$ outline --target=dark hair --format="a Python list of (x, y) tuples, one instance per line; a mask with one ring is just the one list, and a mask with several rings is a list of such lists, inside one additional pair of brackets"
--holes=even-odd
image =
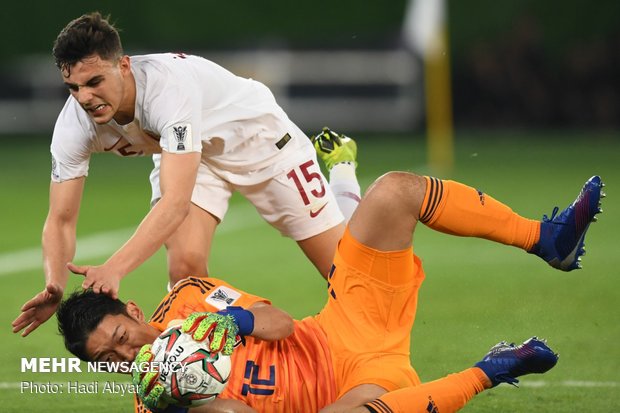
[(98, 12), (82, 15), (82, 16), (70, 22), (59, 34), (54, 43), (53, 50), (56, 65), (59, 69), (68, 71), (75, 64), (79, 61), (89, 56), (98, 55), (101, 59), (106, 60), (118, 59), (123, 56), (123, 51), (118, 31), (113, 25), (108, 22), (109, 15), (105, 18)]
[(125, 303), (117, 299), (113, 299), (106, 295), (95, 293), (89, 289), (89, 290), (73, 292), (67, 299), (62, 302), (56, 312), (58, 323), (58, 331), (64, 338), (64, 343), (67, 350), (82, 360), (87, 361), (91, 359), (86, 352), (86, 343), (89, 336), (97, 327), (101, 322), (105, 316), (123, 314), (129, 316), (127, 312)]

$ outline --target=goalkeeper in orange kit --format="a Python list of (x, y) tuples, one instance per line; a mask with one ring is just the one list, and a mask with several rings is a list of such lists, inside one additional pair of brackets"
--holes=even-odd
[[(598, 213), (603, 184), (597, 175), (586, 182), (575, 202), (559, 214), (537, 221), (525, 219), (491, 197), (459, 183), (393, 171), (379, 178), (368, 191), (353, 216), (338, 246), (327, 284), (328, 302), (318, 315), (295, 321), (264, 299), (243, 292), (219, 280), (190, 278), (179, 283), (164, 299), (147, 324), (135, 302), (124, 304), (105, 296), (89, 292), (76, 294), (63, 303), (58, 313), (59, 326), (69, 350), (83, 359), (120, 361), (149, 360), (150, 344), (174, 319), (185, 319), (182, 329), (199, 341), (209, 335), (211, 350), (232, 353), (232, 370), (227, 389), (212, 402), (196, 409), (206, 412), (236, 411), (245, 412), (449, 412), (458, 410), (479, 392), (502, 383), (516, 384), (518, 375), (542, 373), (556, 365), (557, 357), (544, 341), (533, 338), (518, 346), (500, 343), (473, 367), (429, 383), (421, 383), (410, 362), (410, 335), (416, 312), (418, 291), (425, 276), (419, 259), (413, 254), (412, 235), (419, 220), (434, 229), (457, 235), (480, 237), (518, 247), (540, 256), (553, 266), (565, 270), (577, 269), (587, 229)], [(151, 408), (166, 409), (156, 374), (135, 376), (141, 399)]]

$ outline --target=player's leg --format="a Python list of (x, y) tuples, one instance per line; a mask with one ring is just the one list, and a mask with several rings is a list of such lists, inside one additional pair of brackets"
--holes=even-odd
[[(232, 186), (217, 176), (206, 164), (201, 163), (198, 172), (196, 182), (192, 196), (192, 202), (188, 216), (174, 233), (166, 242), (170, 287), (180, 280), (189, 276), (205, 277), (208, 273), (208, 258), (215, 229), (226, 213), (229, 199), (232, 194)], [(152, 192), (151, 206), (155, 204), (161, 197), (159, 182), (159, 155), (153, 155), (154, 167), (150, 177)]]
[(522, 218), (505, 205), (473, 188), (457, 182), (447, 181), (401, 172), (391, 172), (379, 178), (368, 191), (350, 222), (351, 233), (362, 243), (378, 249), (386, 250), (403, 248), (409, 245), (411, 236), (418, 220), (430, 227), (441, 232), (462, 236), (476, 236), (528, 249), (535, 245), (541, 222)]
[(525, 218), (512, 211), (509, 207), (476, 189), (457, 182), (428, 177), (422, 177), (407, 173), (389, 173), (378, 179), (365, 196), (350, 223), (351, 233), (363, 244), (379, 249), (391, 248), (398, 249), (405, 245), (404, 241), (413, 230), (418, 219), (435, 230), (459, 236), (474, 236), (518, 247), (540, 256), (551, 265), (562, 270), (571, 270), (579, 267), (579, 258), (583, 253), (583, 243), (589, 224), (595, 220), (595, 215), (600, 212), (600, 198), (604, 197), (600, 177), (592, 177), (584, 186), (575, 201), (560, 214), (549, 219), (545, 216), (542, 222)]
[(296, 241), (305, 254), (325, 278), (331, 266), (337, 244), (344, 231), (344, 218), (332, 191), (322, 173), (317, 161), (315, 152), (310, 141), (306, 138), (295, 140), (300, 147), (296, 148), (295, 158), (281, 160), (271, 169), (283, 171), (267, 181), (254, 185), (236, 185), (235, 188), (253, 204), (261, 216), (283, 235)]
[(402, 388), (388, 392), (380, 387), (373, 385), (362, 385), (355, 388), (346, 393), (331, 405), (321, 410), (320, 413), (418, 413), (445, 413), (454, 412), (465, 406), (467, 402), (477, 394), (492, 386), (491, 382), (480, 368), (471, 368), (461, 372), (448, 375), (440, 379), (419, 385)]
[(461, 236), (475, 236), (518, 247), (540, 256), (552, 266), (562, 270), (569, 271), (580, 267), (578, 258), (584, 253), (583, 243), (589, 224), (595, 220), (595, 215), (600, 212), (600, 198), (604, 196), (601, 190), (603, 186), (599, 176), (595, 176), (586, 182), (575, 201), (557, 216), (557, 206), (550, 220), (545, 216), (542, 221), (527, 219), (515, 213), (507, 206), (479, 190), (457, 182), (427, 177), (427, 188), (419, 220), (435, 230)]
[[(320, 133), (310, 138), (318, 156), (324, 163), (329, 173), (329, 185), (338, 206), (344, 217), (344, 221), (348, 222), (360, 201), (360, 188), (356, 174), (356, 166), (357, 147), (354, 140), (344, 135), (333, 132), (325, 126)], [(338, 242), (344, 233), (345, 225), (339, 224), (316, 235), (296, 241), (308, 259), (312, 262), (322, 275), (326, 277), (331, 267), (335, 250)]]
[(420, 211), (426, 190), (426, 181), (424, 177), (405, 172), (390, 172), (377, 179), (369, 188), (349, 223), (349, 230), (351, 234), (357, 241), (366, 246), (381, 251), (392, 251), (403, 250), (412, 246), (412, 235), (420, 215)]
[(340, 209), (344, 216), (346, 221), (348, 221), (359, 204), (360, 200), (360, 187), (356, 177), (357, 157), (357, 146), (355, 141), (349, 137), (335, 132), (325, 126), (320, 133), (311, 137), (311, 140), (319, 158), (322, 160), (329, 173), (329, 184), (333, 192)]
[(518, 382), (517, 377), (534, 373), (544, 373), (554, 367), (559, 357), (543, 342), (534, 337), (518, 346), (502, 342), (493, 347), (485, 357), (472, 368), (418, 386), (408, 387), (385, 393), (374, 400), (365, 403), (363, 408), (353, 408), (349, 410), (338, 410), (353, 413), (398, 413), (402, 412), (439, 413), (454, 412), (459, 410), (478, 393), (502, 383), (514, 384)]
[(326, 278), (329, 272), (333, 262), (333, 256), (339, 241), (344, 233), (345, 225), (341, 223), (333, 227), (307, 239), (296, 241), (306, 256), (314, 265), (323, 277)]
[(167, 250), (168, 270), (170, 281), (170, 287), (177, 283), (176, 282), (189, 276), (204, 277), (208, 275), (207, 263), (215, 230), (219, 222), (217, 218), (194, 204), (191, 204), (190, 210), (188, 215), (183, 222), (170, 238), (166, 241), (165, 245)]
[(491, 383), (482, 370), (474, 367), (460, 372), (448, 375), (440, 379), (417, 386), (404, 388), (387, 393), (376, 399), (364, 405), (365, 411), (360, 409), (359, 412), (384, 413), (402, 413), (406, 412), (433, 413), (456, 412), (466, 405), (475, 395), (491, 387)]

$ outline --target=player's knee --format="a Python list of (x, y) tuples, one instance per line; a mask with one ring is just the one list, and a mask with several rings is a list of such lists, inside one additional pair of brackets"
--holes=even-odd
[(424, 177), (412, 173), (393, 171), (385, 174), (377, 179), (367, 193), (374, 196), (379, 202), (384, 204), (391, 209), (397, 208), (400, 205), (407, 210), (413, 211), (416, 217), (425, 195), (426, 185), (426, 181)]
[(169, 254), (168, 261), (168, 267), (169, 277), (172, 285), (180, 280), (190, 276), (203, 277), (208, 276), (206, 258), (203, 254), (199, 254), (188, 252), (181, 253)]

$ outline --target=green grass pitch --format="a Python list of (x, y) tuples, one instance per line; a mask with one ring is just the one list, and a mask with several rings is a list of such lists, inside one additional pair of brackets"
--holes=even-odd
[[(425, 382), (471, 366), (494, 344), (502, 339), (520, 341), (533, 335), (545, 337), (561, 357), (557, 367), (543, 376), (525, 376), (519, 389), (504, 385), (480, 395), (464, 408), (463, 412), (620, 412), (620, 306), (620, 256), (617, 252), (620, 214), (617, 200), (620, 186), (620, 140), (617, 133), (459, 133), (456, 139), (456, 166), (450, 177), (469, 184), (503, 201), (524, 216), (539, 219), (557, 205), (562, 208), (572, 202), (584, 181), (594, 174), (600, 174), (607, 185), (602, 214), (586, 239), (587, 252), (583, 270), (564, 274), (552, 269), (539, 259), (521, 251), (482, 240), (450, 237), (419, 226), (414, 240), (416, 253), (423, 259), (427, 276), (421, 291), (418, 314), (412, 335), (412, 363)], [(21, 373), (21, 357), (68, 357), (52, 320), (25, 339), (11, 333), (10, 322), (17, 316), (19, 307), (44, 285), (40, 263), (40, 234), (47, 210), (50, 163), (46, 138), (28, 136), (5, 137), (0, 157), (3, 201), (0, 205), (0, 262), (5, 267), (19, 264), (16, 270), (0, 270), (0, 315), (2, 351), (0, 355), (0, 412), (67, 412), (80, 411), (103, 412), (132, 411), (132, 397), (102, 392), (101, 386), (95, 394), (67, 394), (67, 382), (128, 381), (127, 377), (102, 374)], [(325, 283), (294, 244), (269, 227), (243, 199), (235, 197), (229, 215), (217, 233), (210, 264), (211, 273), (243, 289), (267, 297), (298, 318), (318, 312), (325, 301)], [(78, 245), (78, 253), (91, 254), (78, 263), (100, 264), (110, 252), (98, 253), (98, 248), (109, 252), (124, 240), (110, 235), (110, 231), (134, 227), (148, 210), (150, 160), (94, 156), (82, 206), (78, 235), (82, 240), (101, 233), (108, 234)], [(419, 136), (373, 136), (359, 136), (359, 178), (365, 189), (375, 177), (393, 168), (427, 174), (424, 140)], [(165, 292), (167, 278), (164, 253), (160, 252), (122, 282), (121, 299), (133, 298), (149, 313)], [(63, 394), (35, 394), (19, 389), (21, 381), (64, 383)], [(75, 275), (71, 280), (69, 290), (78, 286), (81, 280)]]

